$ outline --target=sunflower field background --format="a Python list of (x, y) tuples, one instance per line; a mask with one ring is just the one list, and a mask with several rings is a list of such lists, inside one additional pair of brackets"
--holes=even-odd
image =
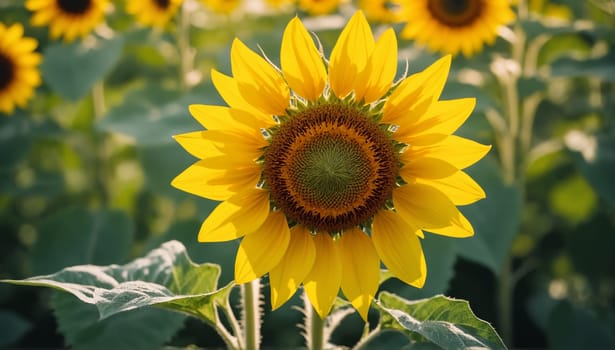
[[(78, 16), (59, 13), (61, 0), (0, 1), (0, 101), (0, 279), (11, 281), (52, 274), (69, 266), (127, 264), (125, 270), (139, 276), (139, 259), (158, 247), (185, 249), (192, 262), (202, 264), (201, 275), (210, 291), (231, 283), (237, 242), (197, 243), (200, 224), (218, 203), (182, 192), (170, 186), (172, 179), (195, 160), (173, 140), (173, 135), (200, 129), (187, 110), (190, 104), (225, 104), (211, 83), (210, 69), (230, 73), (229, 49), (236, 37), (277, 65), (283, 28), (296, 14), (317, 37), (324, 53), (329, 53), (348, 18), (362, 8), (376, 36), (391, 26), (399, 36), (399, 77), (420, 71), (453, 49), (452, 67), (442, 98), (476, 97), (476, 109), (457, 134), (493, 146), (489, 154), (467, 171), (486, 191), (486, 199), (460, 208), (475, 227), (474, 237), (454, 240), (427, 234), (422, 241), (429, 277), (421, 290), (391, 278), (382, 281), (379, 292), (414, 300), (440, 295), (467, 300), (476, 317), (491, 323), (508, 348), (589, 349), (615, 348), (615, 40), (615, 2), (611, 0), (519, 0), (501, 3), (515, 14), (497, 29), (497, 38), (489, 44), (489, 27), (474, 28), (451, 38), (429, 26), (430, 35), (403, 38), (411, 16), (396, 13), (399, 3), (386, 1), (255, 1), (177, 0), (161, 1), (167, 12), (149, 2), (89, 0)], [(160, 308), (109, 310), (106, 318), (99, 320), (99, 309), (60, 291), (1, 283), (0, 288), (0, 348), (208, 348), (221, 348), (226, 345), (212, 327), (192, 317)], [(304, 347), (302, 331), (294, 325), (303, 323), (299, 293), (275, 312), (263, 298), (262, 343), (263, 348)], [(336, 312), (336, 327), (330, 336), (331, 344), (353, 348), (364, 332), (364, 322), (355, 312)], [(388, 331), (360, 346), (364, 348), (436, 348), (402, 332)], [(453, 8), (478, 1), (432, 1)], [(51, 4), (56, 7), (35, 20), (34, 12)], [(21, 79), (18, 94), (8, 90), (12, 81)], [(225, 291), (235, 306), (238, 294), (229, 287)], [(17, 41), (20, 36), (36, 39), (37, 45)], [(23, 35), (7, 27), (23, 25)], [(376, 313), (369, 312), (369, 322), (379, 322)], [(468, 40), (467, 48), (450, 40)]]

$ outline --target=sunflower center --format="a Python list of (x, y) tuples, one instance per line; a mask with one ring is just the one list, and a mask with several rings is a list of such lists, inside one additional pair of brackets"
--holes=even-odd
[(272, 136), (271, 143), (265, 154), (264, 169), (265, 182), (270, 191), (273, 202), (292, 220), (314, 230), (336, 232), (364, 223), (372, 217), (385, 203), (390, 197), (398, 171), (397, 158), (391, 141), (380, 129), (363, 114), (355, 108), (340, 104), (328, 104), (310, 107), (293, 116), (291, 120), (281, 125), (280, 129)]
[(474, 22), (478, 18), (480, 18), (484, 6), (483, 2), (484, 0), (428, 0), (428, 9), (433, 16), (439, 21), (444, 24), (453, 27), (457, 27), (466, 26)]
[(0, 91), (1, 91), (11, 84), (14, 78), (15, 73), (15, 69), (13, 61), (2, 53), (0, 53)]
[(155, 0), (154, 2), (157, 7), (163, 10), (166, 10), (170, 5), (170, 0)]
[(63, 12), (73, 14), (83, 14), (89, 9), (91, 4), (91, 0), (57, 0), (57, 5), (61, 8)]

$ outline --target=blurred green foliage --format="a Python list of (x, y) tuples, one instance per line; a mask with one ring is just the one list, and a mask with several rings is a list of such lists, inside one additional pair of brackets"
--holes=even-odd
[[(168, 183), (194, 160), (171, 139), (174, 134), (200, 129), (186, 109), (190, 103), (222, 104), (209, 79), (210, 67), (229, 74), (229, 45), (236, 35), (254, 49), (261, 48), (271, 61), (277, 64), (281, 31), (294, 13), (246, 14), (242, 18), (205, 15), (210, 22), (194, 22), (189, 36), (196, 51), (188, 85), (178, 78), (183, 54), (177, 51), (175, 26), (164, 32), (135, 27), (125, 12), (115, 10), (107, 20), (113, 37), (93, 36), (83, 43), (50, 42), (44, 29), (26, 27), (26, 34), (38, 38), (45, 59), (41, 68), (44, 81), (28, 108), (0, 120), (0, 278), (17, 279), (54, 272), (66, 266), (88, 264), (123, 264), (172, 239), (183, 243), (194, 262), (221, 264), (220, 286), (231, 281), (237, 242), (198, 244), (195, 239), (201, 221), (217, 204), (176, 190)], [(487, 192), (487, 199), (462, 209), (477, 230), (472, 239), (452, 240), (429, 235), (423, 241), (429, 272), (425, 287), (421, 291), (390, 279), (380, 288), (411, 299), (440, 294), (467, 300), (479, 318), (491, 321), (498, 331), (498, 285), (503, 273), (510, 272), (513, 331), (509, 347), (562, 349), (615, 347), (615, 181), (615, 4), (610, 0), (531, 1), (531, 18), (518, 23), (526, 35), (528, 56), (533, 54), (534, 67), (517, 81), (522, 111), (532, 114), (534, 126), (524, 163), (525, 177), (516, 182), (507, 182), (495, 151), (468, 171)], [(0, 284), (0, 345), (23, 348), (61, 347), (67, 344), (77, 348), (148, 348), (162, 345), (212, 347), (224, 346), (217, 333), (192, 319), (160, 309), (143, 309), (115, 315), (99, 323), (95, 306), (77, 303), (73, 297), (48, 290)], [(495, 58), (509, 55), (509, 43), (500, 37), (494, 46), (471, 58), (456, 57), (443, 98), (477, 96), (477, 109), (458, 134), (498, 147), (488, 114), (506, 108), (490, 64)], [(267, 347), (291, 347), (303, 344), (298, 330), (288, 325), (299, 323), (303, 316), (291, 307), (300, 303), (298, 296), (273, 314), (266, 300), (262, 343)], [(418, 71), (433, 61), (436, 56), (402, 39), (400, 67), (409, 61), (409, 72)], [(353, 345), (360, 336), (362, 326), (358, 315), (348, 316), (331, 338), (339, 345)], [(21, 1), (0, 2), (0, 21), (28, 23), (29, 16)], [(326, 52), (330, 52), (343, 21), (333, 16), (330, 25), (315, 30)], [(549, 20), (549, 5), (568, 7), (571, 19)], [(405, 345), (394, 336), (382, 335), (373, 340), (373, 347)]]

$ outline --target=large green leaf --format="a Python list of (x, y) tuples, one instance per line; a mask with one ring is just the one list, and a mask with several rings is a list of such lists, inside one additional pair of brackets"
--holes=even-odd
[(485, 190), (487, 198), (461, 209), (473, 225), (475, 232), (473, 237), (456, 241), (456, 246), (460, 256), (488, 267), (496, 274), (500, 271), (509, 252), (513, 241), (518, 232), (521, 221), (522, 209), (521, 191), (515, 186), (506, 185), (503, 181), (498, 167), (494, 159), (488, 157), (471, 168), (469, 173)]
[(70, 294), (56, 291), (52, 297), (51, 302), (58, 324), (58, 329), (64, 336), (66, 344), (72, 349), (95, 350), (107, 350), (160, 349), (171, 340), (183, 326), (186, 319), (186, 315), (157, 308), (142, 308), (121, 313), (102, 320), (99, 319), (99, 313), (96, 307), (82, 302)]
[(601, 310), (599, 315), (591, 310), (572, 305), (567, 301), (561, 301), (553, 309), (549, 317), (547, 328), (547, 337), (549, 341), (550, 348), (558, 350), (561, 349), (613, 349), (615, 346), (615, 317), (610, 310)]
[(4, 310), (0, 310), (0, 348), (12, 344), (21, 338), (31, 327), (31, 323), (24, 319), (19, 315), (12, 311)]
[(190, 114), (188, 109), (191, 104), (209, 104), (224, 105), (213, 88), (210, 84), (197, 87), (188, 94), (182, 95), (176, 91), (162, 88), (155, 85), (149, 85), (128, 94), (122, 104), (110, 110), (101, 121), (97, 123), (97, 128), (102, 130), (121, 133), (134, 139), (138, 146), (158, 146), (175, 143), (172, 136), (184, 132), (203, 130), (203, 127), (198, 124)]
[(56, 92), (65, 98), (72, 100), (78, 100), (91, 90), (94, 84), (108, 74), (120, 58), (123, 50), (123, 39), (120, 35), (108, 40), (91, 37), (86, 40), (70, 44), (58, 43), (47, 46), (44, 52), (44, 60), (41, 65), (41, 69), (45, 82)]
[(567, 145), (573, 152), (575, 162), (583, 175), (594, 188), (597, 194), (606, 200), (611, 206), (615, 207), (615, 186), (612, 180), (612, 175), (615, 171), (615, 132), (600, 134), (596, 136), (586, 136), (579, 133), (570, 135), (576, 135), (567, 139)]
[(96, 305), (100, 318), (104, 319), (121, 312), (149, 306), (157, 306), (168, 309), (187, 313), (213, 323), (218, 322), (215, 303), (226, 303), (232, 284), (220, 289), (216, 288), (220, 271), (219, 265), (207, 264), (197, 265), (190, 260), (183, 245), (177, 241), (169, 241), (145, 256), (125, 265), (112, 265), (104, 266), (88, 265), (72, 266), (50, 275), (32, 277), (24, 280), (3, 280), (6, 282), (23, 285), (52, 287), (72, 294), (84, 303)]
[(38, 226), (38, 237), (33, 247), (32, 256), (32, 269), (34, 274), (48, 274), (68, 266), (83, 264), (108, 264), (126, 261), (132, 245), (134, 232), (133, 223), (126, 213), (119, 211), (104, 210), (90, 211), (83, 208), (74, 207), (61, 210), (42, 220)]
[(599, 58), (587, 59), (582, 61), (567, 57), (561, 58), (553, 63), (551, 69), (551, 73), (553, 76), (576, 77), (588, 77), (586, 76), (596, 77), (611, 82), (615, 82), (615, 53), (612, 52)]
[(396, 329), (402, 331), (416, 344), (428, 342), (433, 343), (445, 349), (483, 348), (496, 349), (506, 349), (501, 339), (490, 324), (476, 317), (465, 300), (456, 300), (441, 295), (426, 299), (414, 301), (409, 301), (392, 294), (384, 292), (379, 295), (379, 301), (377, 305), (381, 312), (380, 324), (383, 329)]

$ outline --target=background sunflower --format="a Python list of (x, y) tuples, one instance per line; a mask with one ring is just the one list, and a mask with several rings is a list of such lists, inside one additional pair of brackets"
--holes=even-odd
[(157, 27), (164, 27), (177, 12), (178, 8), (182, 3), (183, 0), (128, 0), (126, 4), (126, 12), (135, 16), (137, 21), (138, 22), (143, 25), (149, 25)]
[(109, 3), (109, 0), (85, 0), (81, 1), (61, 0), (25, 0), (25, 7), (29, 10), (33, 12), (31, 22), (32, 26), (49, 26), (49, 33), (52, 39), (63, 37), (65, 41), (70, 42), (79, 37), (83, 37), (90, 33), (97, 25), (104, 21), (105, 11)]
[(415, 40), (419, 43), (425, 45), (434, 51), (455, 54), (460, 52), (467, 56), (480, 52), (485, 44), (493, 44), (497, 35), (498, 28), (511, 22), (515, 17), (508, 0), (407, 0), (401, 2), (403, 11), (400, 16), (401, 20), (405, 22), (405, 26), (400, 35), (405, 38)]
[(37, 67), (41, 60), (41, 55), (35, 52), (38, 42), (34, 39), (23, 36), (24, 29), (22, 25), (18, 23), (8, 26), (0, 22), (0, 112), (11, 114), (16, 106), (24, 107), (29, 99), (33, 97), (35, 88), (41, 84), (41, 77)]

